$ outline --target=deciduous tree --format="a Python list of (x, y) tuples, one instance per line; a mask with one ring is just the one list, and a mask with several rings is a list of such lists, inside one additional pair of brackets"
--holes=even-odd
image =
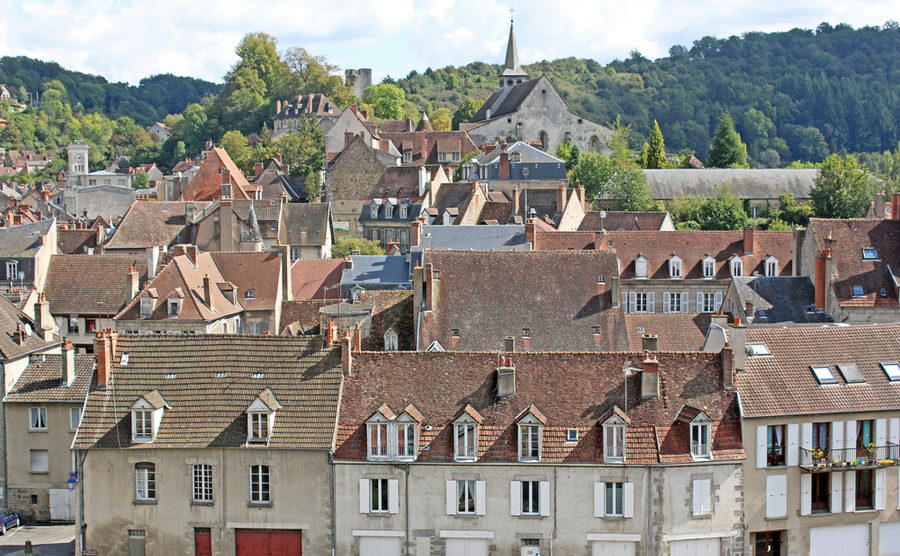
[(868, 173), (860, 166), (857, 158), (851, 154), (845, 157), (835, 154), (827, 156), (822, 165), (811, 193), (811, 200), (817, 217), (824, 218), (847, 218), (864, 217), (874, 195), (874, 185)]

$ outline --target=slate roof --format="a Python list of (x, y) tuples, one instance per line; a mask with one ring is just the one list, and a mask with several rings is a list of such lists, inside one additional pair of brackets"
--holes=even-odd
[(352, 255), (352, 268), (343, 270), (341, 281), (342, 286), (358, 284), (365, 288), (377, 287), (382, 289), (386, 286), (410, 285), (410, 268), (405, 256), (399, 255)]
[[(328, 450), (333, 447), (341, 382), (340, 353), (334, 350), (322, 351), (320, 337), (290, 337), (233, 335), (164, 337), (128, 335), (119, 338), (112, 371), (115, 388), (92, 389), (75, 442), (75, 448), (120, 448), (130, 450), (152, 450), (158, 448), (237, 448), (245, 445), (247, 437), (246, 409), (268, 387), (282, 406), (276, 413), (267, 448)], [(156, 389), (171, 407), (164, 411), (155, 441), (144, 444), (131, 444), (131, 418), (128, 409), (137, 399)], [(120, 353), (129, 353), (127, 366), (121, 365)], [(164, 378), (167, 373), (176, 373), (177, 378)], [(263, 378), (253, 378), (254, 373), (261, 373)], [(216, 373), (228, 374), (220, 379)]]
[(35, 257), (42, 245), (41, 237), (46, 236), (56, 224), (56, 219), (47, 219), (32, 223), (0, 228), (0, 258), (30, 258)]
[(8, 360), (50, 345), (33, 332), (25, 337), (24, 346), (14, 340), (14, 334), (18, 327), (27, 332), (28, 326), (34, 331), (34, 321), (17, 307), (3, 296), (0, 296), (0, 360)]
[(702, 349), (711, 320), (711, 313), (654, 313), (652, 314), (625, 314), (625, 320), (629, 343), (629, 349), (633, 351), (642, 351), (643, 334), (657, 335), (657, 346), (660, 351), (698, 351)]
[[(897, 307), (898, 303), (891, 272), (900, 269), (900, 220), (841, 219), (837, 220), (812, 218), (806, 235), (815, 237), (817, 251), (831, 249), (835, 265), (836, 276), (832, 286), (841, 306), (882, 306)], [(862, 248), (876, 248), (878, 260), (863, 260)], [(853, 296), (853, 286), (863, 286), (863, 296)], [(884, 287), (887, 295), (881, 298), (880, 291)]]
[[(518, 153), (519, 160), (515, 161), (521, 163), (551, 163), (555, 164), (564, 162), (564, 161), (550, 154), (521, 141), (514, 141), (509, 143), (506, 152), (510, 154)], [(502, 151), (501, 148), (494, 148), (493, 150), (479, 155), (473, 158), (468, 164), (490, 164), (498, 162)], [(511, 162), (514, 157), (510, 156)]]
[[(515, 369), (516, 394), (500, 400), (495, 397), (497, 353), (401, 352), (362, 352), (354, 357), (352, 376), (344, 382), (336, 459), (365, 460), (366, 422), (383, 404), (396, 415), (412, 404), (423, 416), (417, 461), (453, 462), (453, 422), (471, 405), (483, 418), (478, 430), (478, 462), (517, 462), (516, 418), (531, 405), (547, 418), (542, 433), (542, 462), (602, 462), (602, 427), (598, 420), (614, 406), (624, 406), (625, 386), (621, 370), (629, 359), (639, 367), (642, 356), (637, 353), (509, 353)], [(661, 398), (641, 400), (640, 373), (628, 378), (628, 416), (632, 424), (627, 428), (626, 463), (647, 464), (669, 461), (691, 461), (686, 428), (672, 426), (682, 405), (703, 406), (714, 421), (712, 445), (714, 460), (743, 459), (736, 393), (722, 389), (720, 354), (706, 353), (683, 354), (658, 353)], [(566, 443), (566, 428), (578, 428), (579, 442)]]
[(343, 267), (343, 261), (339, 259), (297, 259), (291, 267), (291, 285), (294, 300), (323, 299), (330, 295), (330, 298), (337, 298), (340, 294), (336, 288), (328, 290), (322, 288), (332, 288), (336, 285), (340, 284)]
[(755, 271), (765, 276), (764, 260), (771, 254), (778, 260), (778, 276), (790, 276), (792, 267), (793, 236), (791, 231), (755, 231), (753, 233), (753, 254), (746, 254), (744, 250), (744, 231), (686, 231), (610, 232), (600, 238), (602, 249), (615, 248), (621, 263), (621, 279), (635, 278), (635, 260), (640, 253), (648, 260), (648, 277), (669, 279), (668, 259), (674, 254), (682, 259), (682, 276), (687, 279), (703, 279), (702, 259), (708, 254), (715, 258), (716, 279), (731, 279), (728, 260), (735, 254), (743, 257), (743, 275), (752, 276)]
[[(732, 284), (741, 302), (752, 300), (754, 323), (760, 324), (786, 322), (801, 323), (810, 323), (827, 322), (824, 313), (807, 313), (806, 306), (815, 305), (815, 288), (810, 278), (806, 276), (788, 277), (743, 276), (734, 278)], [(764, 317), (760, 317), (760, 311), (764, 311)], [(746, 313), (736, 315), (743, 318)]]
[[(330, 203), (288, 203), (283, 206), (279, 235), (282, 244), (297, 245), (325, 245), (326, 237), (330, 223)], [(301, 242), (301, 234), (305, 226), (308, 240), (304, 243)]]
[[(522, 344), (523, 329), (530, 330), (530, 351), (606, 351), (627, 349), (628, 342), (620, 309), (611, 307), (609, 292), (599, 293), (598, 275), (617, 276), (617, 262), (612, 251), (558, 251), (536, 252), (504, 251), (427, 251), (424, 265), (432, 264), (434, 270), (440, 272), (439, 283), (434, 287), (433, 310), (421, 325), (420, 346), (428, 346), (434, 339), (450, 350), (453, 329), (459, 331), (457, 350), (495, 350), (508, 335), (516, 338), (517, 350)], [(594, 335), (594, 327), (599, 327), (600, 334)]]
[(62, 402), (83, 403), (87, 395), (92, 380), (95, 363), (95, 357), (91, 355), (83, 355), (75, 354), (75, 379), (71, 385), (62, 386), (62, 355), (45, 355), (43, 360), (31, 361), (10, 391), (2, 400), (7, 403), (16, 402), (26, 403), (31, 402)]
[[(169, 246), (177, 242), (180, 234), (185, 241), (184, 232), (187, 224), (185, 216), (185, 202), (175, 201), (135, 201), (129, 208), (112, 237), (106, 244), (105, 249), (117, 249), (144, 248), (154, 246)], [(204, 202), (196, 204), (195, 214), (199, 214), (203, 209)]]
[(132, 299), (128, 282), (129, 268), (134, 266), (138, 273), (139, 284), (143, 285), (148, 277), (146, 257), (131, 255), (52, 255), (44, 290), (51, 314), (56, 315), (78, 314), (85, 315), (116, 314)]
[[(224, 281), (236, 285), (238, 292), (237, 302), (246, 310), (253, 311), (265, 310), (270, 311), (275, 309), (279, 299), (281, 283), (280, 279), (281, 269), (281, 257), (277, 251), (268, 250), (260, 252), (213, 252), (209, 253)], [(247, 296), (248, 290), (253, 290), (255, 295), (251, 298)]]
[[(520, 194), (519, 208), (517, 215), (522, 217), (523, 221), (532, 215), (532, 209), (534, 209), (534, 216), (538, 218), (542, 218), (546, 217), (555, 221), (558, 213), (557, 207), (558, 195), (558, 189), (540, 188), (542, 189), (531, 188), (522, 190)], [(571, 193), (568, 189), (566, 193)]]
[[(772, 356), (746, 357), (746, 370), (736, 374), (735, 384), (740, 394), (744, 417), (786, 416), (791, 415), (821, 415), (875, 411), (896, 411), (900, 404), (900, 383), (891, 383), (879, 364), (882, 362), (898, 362), (900, 355), (900, 324), (840, 326), (747, 329), (746, 343), (764, 343)], [(835, 365), (854, 362), (864, 378), (865, 383), (847, 384)], [(811, 365), (830, 365), (838, 384), (820, 385), (811, 370)]]
[(806, 200), (810, 198), (811, 190), (818, 175), (818, 169), (707, 169), (683, 169), (643, 170), (648, 182), (651, 195), (654, 199), (665, 200), (683, 196), (698, 196), (704, 198), (712, 198), (718, 195), (715, 186), (726, 184), (731, 186), (731, 191), (740, 198), (777, 200), (782, 193), (792, 193), (797, 200)]
[(411, 251), (421, 251), (426, 249), (437, 250), (454, 250), (472, 249), (477, 251), (504, 250), (530, 250), (525, 237), (525, 226), (519, 225), (508, 225), (488, 226), (474, 225), (452, 226), (423, 225), (422, 228), (419, 246), (411, 246)]
[(638, 212), (616, 211), (605, 211), (605, 217), (601, 218), (601, 211), (587, 211), (578, 229), (580, 231), (600, 231), (604, 229), (608, 231), (660, 231), (668, 213), (664, 212)]
[[(503, 102), (491, 113), (491, 120), (518, 110), (521, 104), (527, 98), (542, 79), (547, 79), (542, 77), (522, 82), (514, 86), (509, 92)], [(486, 121), (487, 109), (494, 105), (497, 99), (503, 91), (503, 88), (493, 93), (484, 103), (469, 121), (471, 123)]]

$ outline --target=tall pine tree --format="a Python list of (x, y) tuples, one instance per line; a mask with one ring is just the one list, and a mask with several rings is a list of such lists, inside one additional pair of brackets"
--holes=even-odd
[(741, 141), (740, 135), (736, 131), (731, 116), (726, 112), (721, 116), (717, 130), (708, 151), (707, 166), (719, 168), (742, 168), (747, 166), (747, 147)]
[(649, 136), (645, 168), (650, 169), (664, 169), (668, 167), (668, 160), (666, 159), (664, 150), (665, 148), (663, 135), (656, 120), (654, 120), (654, 126)]

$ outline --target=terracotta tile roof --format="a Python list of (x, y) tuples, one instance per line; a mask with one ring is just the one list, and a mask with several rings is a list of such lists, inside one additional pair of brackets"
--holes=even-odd
[(300, 95), (284, 103), (281, 111), (273, 117), (273, 120), (290, 119), (294, 119), (306, 114), (312, 114), (316, 116), (323, 116), (336, 115), (336, 105), (332, 102), (323, 94), (311, 94), (305, 95)]
[[(427, 251), (424, 258), (440, 275), (433, 303), (434, 310), (422, 324), (422, 347), (437, 339), (447, 350), (451, 347), (452, 330), (459, 330), (458, 350), (496, 350), (507, 336), (516, 337), (516, 350), (523, 349), (523, 329), (530, 331), (530, 349), (534, 351), (593, 351), (627, 349), (627, 339), (621, 312), (610, 305), (608, 292), (598, 293), (598, 275), (613, 276), (617, 275), (615, 255), (610, 251), (553, 251), (541, 252), (519, 251)], [(557, 269), (565, 269), (565, 276), (559, 273)], [(600, 334), (592, 333), (599, 326)]]
[[(539, 228), (537, 224), (534, 243), (534, 250), (539, 251), (582, 250), (594, 250), (597, 233), (590, 231), (569, 232), (563, 231), (558, 231), (552, 228), (548, 231), (544, 225)], [(603, 249), (602, 242), (599, 249)]]
[[(120, 337), (112, 371), (115, 388), (91, 390), (75, 443), (76, 448), (117, 448), (141, 450), (169, 447), (194, 448), (245, 446), (247, 436), (246, 410), (265, 388), (269, 388), (282, 407), (277, 410), (268, 448), (328, 450), (333, 446), (341, 381), (340, 354), (332, 350), (322, 352), (320, 337), (279, 337), (231, 335), (163, 337), (126, 335)], [(131, 444), (131, 421), (128, 409), (137, 399), (157, 389), (171, 408), (164, 410), (155, 441), (145, 444)], [(129, 353), (127, 365), (122, 367), (120, 353)], [(176, 378), (164, 378), (169, 373), (176, 374)], [(227, 374), (217, 379), (217, 373)]]
[[(379, 128), (379, 132), (383, 134), (390, 134), (407, 132), (407, 120), (385, 120)], [(408, 125), (412, 128), (412, 122)]]
[[(602, 427), (598, 420), (614, 405), (624, 406), (624, 384), (621, 370), (627, 361), (641, 360), (637, 353), (510, 353), (515, 370), (516, 394), (499, 400), (494, 394), (498, 353), (446, 352), (363, 352), (355, 356), (352, 376), (345, 381), (341, 405), (336, 459), (365, 460), (366, 422), (383, 404), (396, 414), (412, 403), (423, 416), (419, 445), (418, 461), (453, 461), (453, 421), (470, 406), (484, 418), (478, 429), (478, 460), (484, 462), (517, 461), (516, 418), (531, 405), (546, 417), (542, 441), (542, 462), (602, 462)], [(736, 393), (722, 389), (720, 353), (658, 353), (660, 389), (666, 397), (642, 400), (639, 373), (629, 378), (627, 414), (632, 424), (628, 427), (626, 462), (637, 464), (655, 463), (667, 459), (691, 462), (689, 447), (683, 430), (673, 430), (679, 409), (686, 404), (700, 405), (713, 421), (713, 459), (743, 459)], [(567, 428), (579, 430), (579, 442), (566, 443)], [(669, 438), (659, 451), (657, 438)]]
[(87, 396), (92, 379), (96, 358), (92, 355), (81, 355), (75, 354), (75, 379), (71, 385), (62, 386), (62, 355), (45, 355), (43, 360), (31, 361), (3, 401), (8, 403), (15, 402), (83, 402)]
[[(6, 298), (0, 294), (0, 359), (6, 360), (20, 356), (35, 350), (49, 345), (35, 333), (27, 335), (27, 326), (34, 330), (34, 321)], [(24, 341), (21, 345), (15, 338), (17, 327), (26, 332)]]
[(282, 308), (281, 321), (282, 329), (279, 334), (291, 336), (307, 333), (319, 333), (320, 321), (320, 314), (319, 310), (327, 304), (321, 300), (296, 300), (294, 301), (282, 301)]
[(636, 351), (642, 351), (642, 334), (657, 335), (658, 349), (664, 351), (700, 351), (705, 341), (705, 337), (711, 321), (711, 314), (707, 313), (691, 314), (687, 313), (679, 314), (653, 313), (655, 314), (625, 314), (625, 320), (629, 341), (629, 349)]
[[(812, 218), (806, 233), (814, 238), (817, 251), (831, 249), (835, 265), (836, 276), (832, 286), (841, 306), (897, 307), (898, 303), (889, 267), (895, 270), (900, 269), (900, 220), (841, 219), (837, 220)], [(876, 248), (878, 260), (863, 260), (862, 248)], [(854, 296), (853, 286), (863, 286), (863, 296)], [(886, 296), (882, 298), (879, 291), (885, 287)]]
[[(144, 248), (154, 246), (169, 246), (179, 242), (177, 237), (182, 236), (182, 241), (186, 241), (185, 229), (186, 225), (185, 212), (185, 202), (169, 201), (135, 201), (129, 208), (112, 237), (105, 246), (106, 249), (123, 249)], [(205, 203), (200, 203), (196, 210), (197, 215), (201, 212)]]
[[(764, 343), (772, 356), (746, 357), (746, 370), (736, 374), (735, 383), (740, 394), (744, 415), (748, 417), (783, 415), (814, 415), (889, 410), (896, 410), (900, 405), (900, 384), (890, 381), (879, 363), (896, 362), (900, 359), (900, 324), (877, 325), (747, 329), (746, 343)], [(865, 379), (865, 383), (847, 384), (835, 365), (854, 362)], [(820, 385), (811, 370), (811, 365), (830, 365), (838, 384)]]
[(664, 212), (636, 212), (614, 211), (605, 211), (605, 217), (601, 218), (601, 211), (587, 211), (578, 229), (580, 231), (599, 231), (603, 229), (610, 231), (659, 231), (668, 213)]
[(479, 224), (483, 224), (487, 221), (496, 221), (497, 224), (509, 224), (512, 211), (512, 202), (501, 192), (492, 192), (489, 196), (488, 200), (484, 205), (479, 220)]
[(224, 149), (214, 148), (208, 155), (181, 196), (180, 200), (211, 201), (222, 197), (223, 170), (229, 170), (232, 199), (251, 199), (246, 190), (253, 190), (243, 174)]
[(446, 164), (439, 161), (439, 152), (458, 152), (461, 160), (471, 153), (479, 151), (477, 147), (465, 131), (436, 131), (386, 132), (383, 128), (379, 134), (381, 139), (391, 141), (401, 153), (408, 151), (412, 154), (411, 162), (403, 162), (403, 165), (424, 165)]
[(362, 340), (362, 350), (379, 351), (384, 351), (384, 335), (391, 327), (398, 334), (398, 350), (415, 350), (415, 336), (413, 328), (413, 293), (408, 291), (386, 290), (371, 290), (360, 292), (360, 304), (373, 306), (371, 326), (369, 328), (369, 335)]
[(50, 305), (50, 312), (54, 315), (80, 314), (85, 315), (116, 314), (128, 303), (132, 300), (129, 282), (129, 270), (133, 265), (138, 272), (139, 286), (147, 281), (147, 264), (146, 257), (134, 255), (53, 255), (50, 261), (48, 273), (44, 288), (44, 293)]
[(640, 253), (648, 260), (648, 277), (653, 278), (669, 278), (668, 260), (673, 253), (682, 259), (683, 277), (687, 279), (703, 279), (702, 259), (708, 254), (715, 258), (716, 279), (731, 279), (728, 260), (735, 254), (743, 257), (743, 275), (750, 276), (756, 271), (765, 276), (764, 261), (771, 254), (778, 260), (778, 276), (791, 276), (793, 241), (792, 231), (753, 231), (753, 254), (746, 254), (744, 248), (744, 231), (643, 231), (639, 232), (610, 232), (601, 239), (604, 248), (615, 248), (621, 261), (621, 278), (626, 279), (635, 278), (634, 261)]
[(57, 243), (58, 251), (62, 254), (86, 254), (89, 248), (95, 248), (97, 245), (97, 231), (94, 229), (57, 229)]
[[(340, 284), (342, 272), (342, 259), (298, 259), (291, 267), (291, 281), (293, 300), (324, 299), (329, 293), (332, 298), (339, 297), (339, 293), (334, 286)], [(322, 288), (335, 288), (326, 291)]]
[[(224, 281), (236, 285), (238, 292), (237, 302), (246, 310), (251, 311), (265, 310), (270, 311), (275, 310), (276, 304), (280, 303), (281, 273), (281, 258), (277, 251), (268, 250), (261, 252), (215, 252), (209, 253)], [(253, 290), (254, 294), (252, 298), (247, 296), (249, 290)]]

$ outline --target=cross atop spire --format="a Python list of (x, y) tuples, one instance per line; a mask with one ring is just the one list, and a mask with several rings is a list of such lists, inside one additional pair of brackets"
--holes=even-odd
[(510, 11), (510, 22), (513, 23), (513, 15), (515, 11), (515, 9), (514, 8), (510, 8), (509, 13)]

